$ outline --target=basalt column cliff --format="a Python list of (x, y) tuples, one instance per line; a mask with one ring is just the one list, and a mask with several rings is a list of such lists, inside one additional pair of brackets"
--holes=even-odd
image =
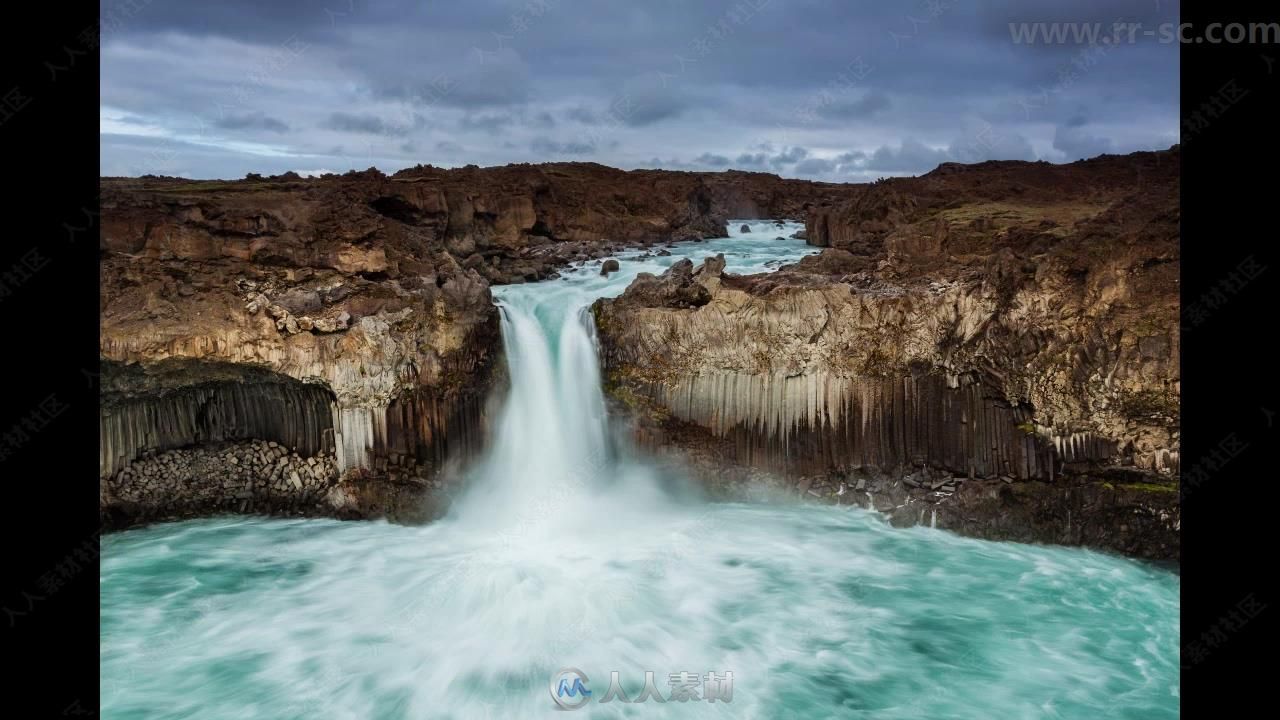
[(163, 178), (102, 180), (102, 319), (101, 506), (105, 520), (117, 527), (149, 519), (234, 511), (330, 514), (345, 517), (430, 516), (455, 464), (482, 446), (486, 405), (499, 375), (501, 344), (488, 284), (548, 278), (568, 261), (603, 256), (624, 245), (722, 236), (729, 216), (802, 216), (807, 208), (847, 196), (847, 187), (786, 180), (764, 174), (621, 171), (587, 163), (446, 170), (420, 166), (389, 177), (374, 170), (306, 180), (293, 174), (228, 182)]
[(681, 448), (712, 486), (733, 497), (749, 491), (753, 468), (781, 473), (800, 496), (882, 509), (900, 523), (928, 523), (983, 537), (1094, 545), (1152, 557), (1177, 557), (1179, 177), (1180, 151), (1100, 157), (1067, 165), (1009, 162), (941, 166), (927, 175), (859, 186), (843, 201), (813, 207), (806, 217), (807, 242), (824, 248), (820, 254), (768, 275), (725, 275), (722, 261), (677, 264), (660, 277), (641, 275), (619, 299), (598, 301), (595, 311), (610, 393), (634, 417), (640, 442), (656, 449)]

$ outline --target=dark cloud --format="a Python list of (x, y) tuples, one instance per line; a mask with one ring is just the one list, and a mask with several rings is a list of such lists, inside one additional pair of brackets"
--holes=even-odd
[(377, 116), (370, 114), (355, 114), (343, 112), (334, 112), (322, 123), (322, 127), (343, 132), (390, 136), (402, 136), (408, 134), (410, 128), (388, 122)]
[(612, 96), (603, 114), (607, 122), (621, 123), (631, 127), (645, 127), (679, 115), (691, 106), (692, 101), (683, 88), (659, 75), (642, 75), (625, 82), (621, 91)]
[(794, 169), (795, 174), (803, 176), (814, 176), (827, 174), (835, 170), (837, 163), (831, 160), (816, 158), (809, 158), (798, 163)]
[(824, 117), (838, 119), (864, 118), (872, 116), (890, 108), (891, 104), (889, 96), (885, 93), (877, 91), (873, 91), (851, 100), (819, 105), (818, 113)]
[(498, 114), (475, 114), (467, 113), (459, 123), (459, 127), (464, 130), (478, 130), (490, 134), (496, 134), (514, 123), (515, 119), (512, 115)]
[[(213, 124), (218, 128), (234, 130), (264, 130), (269, 132), (284, 133), (289, 131), (289, 126), (281, 120), (267, 116), (262, 111), (237, 115), (226, 115), (215, 120)], [(133, 122), (137, 124), (137, 118)]]
[(880, 146), (863, 163), (863, 169), (885, 172), (923, 172), (951, 159), (948, 151), (929, 147), (915, 139), (907, 138), (896, 147), (890, 146)]
[[(102, 171), (141, 164), (144, 143), (123, 138), (168, 138), (175, 165), (202, 176), (289, 168), (343, 170), (377, 161), (388, 171), (417, 163), (413, 148), (452, 142), (451, 163), (499, 164), (588, 155), (600, 162), (631, 168), (659, 154), (665, 166), (740, 167), (827, 178), (860, 178), (867, 174), (926, 172), (942, 158), (1026, 157), (1057, 161), (1102, 152), (1164, 147), (1178, 134), (1178, 45), (1142, 40), (1090, 54), (1082, 46), (1015, 44), (1008, 24), (1019, 22), (1178, 22), (1177, 0), (986, 0), (980, 3), (903, 4), (769, 0), (744, 19), (723, 24), (735, 3), (607, 1), (534, 5), (506, 0), (436, 3), (417, 0), (225, 0), (215, 3), (153, 2), (102, 34)], [(725, 166), (700, 162), (702, 156), (733, 159)]]
[(704, 153), (693, 159), (695, 163), (717, 167), (722, 167), (730, 164), (730, 159), (723, 155), (708, 153)]
[(1113, 152), (1113, 142), (1108, 138), (1091, 134), (1084, 129), (1086, 123), (1073, 124), (1069, 122), (1056, 128), (1053, 140), (1053, 148), (1064, 154), (1066, 162), (1096, 156), (1100, 154)]
[(464, 133), (478, 132), (490, 135), (499, 135), (510, 131), (517, 126), (524, 126), (541, 130), (552, 130), (558, 125), (555, 119), (547, 110), (530, 113), (516, 112), (467, 112), (462, 115), (457, 124), (457, 128)]
[(559, 142), (546, 138), (538, 137), (531, 142), (530, 148), (535, 154), (547, 156), (549, 160), (568, 155), (587, 155), (595, 152), (596, 148), (594, 144), (579, 141)]
[(998, 134), (990, 128), (984, 127), (956, 138), (945, 148), (933, 147), (913, 138), (905, 138), (898, 146), (889, 145), (881, 146), (869, 154), (858, 151), (842, 154), (835, 159), (844, 171), (872, 171), (881, 173), (916, 174), (927, 172), (943, 163), (950, 162), (974, 163), (989, 160), (1035, 160), (1036, 156), (1029, 142), (1022, 136), (1010, 133)]
[[(512, 49), (486, 49), (478, 46), (458, 47), (458, 57), (405, 63), (406, 58), (396, 53), (386, 54), (379, 38), (373, 38), (365, 52), (369, 68), (365, 73), (365, 80), (378, 98), (406, 101), (423, 108), (455, 108), (473, 110), (513, 107), (523, 105), (530, 97), (530, 88), (533, 79), (528, 64)], [(494, 44), (491, 38), (485, 40), (486, 47)]]
[(563, 111), (563, 117), (571, 121), (589, 126), (624, 127), (644, 127), (678, 116), (694, 104), (682, 88), (666, 82), (661, 76), (628, 78), (620, 85), (603, 92), (594, 105), (576, 105)]
[(808, 157), (809, 152), (806, 148), (800, 147), (789, 147), (769, 159), (769, 164), (775, 167), (781, 167), (790, 164), (796, 163)]
[(565, 117), (570, 120), (587, 125), (597, 125), (600, 121), (600, 116), (593, 109), (583, 106), (580, 106), (571, 108), (565, 112)]

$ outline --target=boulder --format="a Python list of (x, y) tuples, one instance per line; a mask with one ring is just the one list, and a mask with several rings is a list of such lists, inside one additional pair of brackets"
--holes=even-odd
[(722, 274), (726, 263), (723, 252), (715, 256), (704, 259), (703, 264), (696, 269), (693, 274), (696, 277), (707, 277), (718, 276)]
[(690, 308), (703, 306), (710, 301), (711, 295), (706, 287), (694, 279), (694, 268), (691, 260), (685, 258), (676, 262), (660, 276), (656, 276), (651, 273), (640, 273), (619, 299), (624, 303), (647, 307)]

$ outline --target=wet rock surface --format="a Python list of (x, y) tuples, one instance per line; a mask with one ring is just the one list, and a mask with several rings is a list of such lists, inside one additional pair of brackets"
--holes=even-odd
[[(877, 182), (842, 203), (812, 209), (807, 220), (808, 242), (827, 249), (776, 272), (742, 277), (709, 268), (675, 267), (661, 277), (641, 277), (619, 297), (594, 304), (608, 391), (654, 447), (715, 448), (714, 461), (736, 477), (754, 468), (789, 478), (854, 477), (854, 471), (882, 472), (903, 484), (904, 497), (947, 491), (910, 483), (911, 467), (929, 467), (964, 479), (937, 514), (940, 525), (978, 536), (1087, 544), (1150, 557), (1177, 555), (1176, 480), (1179, 449), (1178, 201), (1180, 150), (1103, 157), (1062, 166), (1014, 162), (942, 167), (925, 176)], [(1098, 475), (1116, 467), (1144, 476), (1140, 492), (1107, 491)], [(824, 485), (811, 485), (800, 494), (825, 496)]]
[(229, 513), (248, 513), (282, 516), (325, 516), (352, 519), (384, 517), (403, 522), (421, 522), (437, 517), (445, 505), (443, 479), (429, 479), (430, 467), (418, 465), (412, 457), (396, 456), (384, 475), (376, 479), (359, 472), (341, 475), (334, 453), (322, 451), (308, 456), (275, 441), (251, 440), (239, 442), (214, 443), (164, 451), (145, 450), (102, 483), (103, 518), (109, 529), (121, 529), (143, 523)]
[(637, 416), (632, 405), (615, 398), (612, 410), (618, 416), (632, 418), (632, 439), (651, 459), (674, 474), (693, 478), (712, 500), (774, 503), (791, 502), (852, 506), (878, 511), (895, 527), (927, 526), (988, 540), (1083, 546), (1147, 559), (1177, 561), (1180, 556), (1180, 505), (1176, 478), (1114, 468), (1098, 468), (1056, 476), (1054, 480), (1015, 480), (1011, 475), (969, 476), (929, 464), (833, 466), (807, 472), (782, 472), (742, 459), (742, 449), (733, 440), (720, 437), (701, 426), (669, 416)]

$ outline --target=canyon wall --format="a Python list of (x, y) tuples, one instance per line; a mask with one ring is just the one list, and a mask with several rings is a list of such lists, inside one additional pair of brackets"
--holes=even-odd
[(610, 254), (625, 245), (724, 236), (726, 218), (736, 215), (802, 216), (805, 208), (848, 195), (854, 189), (751, 173), (626, 172), (593, 164), (564, 163), (446, 170), (423, 165), (388, 176), (374, 170), (306, 179), (290, 174), (226, 182), (157, 177), (103, 179), (101, 201), (101, 507), (112, 525), (230, 510), (360, 516), (429, 516), (452, 481), (451, 469), (483, 447), (490, 390), (502, 381), (498, 320), (488, 285), (548, 278), (567, 262)]
[[(841, 202), (812, 208), (806, 219), (808, 241), (824, 251), (770, 275), (739, 276), (723, 273), (723, 261), (680, 262), (660, 277), (642, 275), (618, 299), (598, 301), (594, 308), (610, 394), (635, 421), (640, 442), (656, 449), (687, 446), (715, 479), (756, 477), (733, 468), (768, 469), (789, 478), (796, 491), (823, 499), (877, 505), (876, 495), (906, 522), (934, 522), (961, 529), (983, 504), (961, 498), (1020, 498), (1054, 519), (1037, 538), (1060, 543), (1063, 538), (1155, 556), (1176, 555), (1178, 440), (1178, 197), (1179, 150), (1097, 158), (1067, 165), (1009, 162), (943, 166), (922, 177), (880, 181)], [(1093, 532), (1087, 528), (1114, 514), (1146, 518), (1124, 532)], [(968, 530), (971, 534), (1000, 536), (995, 509)], [(1069, 496), (1112, 505), (1108, 512), (1063, 506)]]
[(901, 523), (928, 522), (978, 536), (1089, 544), (1152, 557), (1176, 556), (1178, 437), (1178, 150), (1102, 158), (1066, 165), (1003, 162), (943, 166), (923, 177), (834, 186), (752, 173), (629, 172), (575, 163), (447, 170), (420, 166), (389, 176), (373, 171), (311, 179), (288, 175), (228, 182), (160, 178), (102, 180), (102, 336), (101, 507), (109, 525), (228, 511), (419, 519), (437, 514), (456, 487), (458, 466), (484, 446), (492, 391), (504, 382), (491, 284), (550, 278), (568, 262), (610, 255), (625, 246), (722, 236), (729, 217), (804, 217), (808, 241), (823, 252), (772, 274), (726, 275), (722, 262), (679, 263), (661, 277), (642, 276), (619, 298), (594, 305), (610, 397), (629, 416), (639, 445), (692, 467), (714, 494), (733, 497), (769, 483), (813, 500), (874, 506)]

